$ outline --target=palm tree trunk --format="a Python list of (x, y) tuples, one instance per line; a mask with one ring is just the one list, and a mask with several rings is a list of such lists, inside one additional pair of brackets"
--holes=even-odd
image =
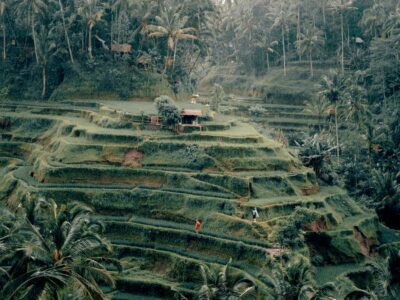
[(336, 138), (337, 154), (337, 161), (339, 165), (340, 159), (340, 154), (339, 139), (338, 122), (338, 112), (337, 105), (335, 105), (335, 124)]
[[(298, 5), (297, 22), (297, 34), (296, 39), (299, 44), (300, 41), (300, 33), (301, 29), (300, 24), (300, 4), (299, 2), (301, 1), (298, 1), (297, 5)], [(302, 56), (300, 51), (299, 53), (299, 59), (301, 63), (302, 60)]]
[(283, 57), (283, 61), (284, 73), (285, 78), (287, 74), (286, 69), (286, 57), (285, 40), (285, 36), (284, 25), (282, 25), (282, 41)]
[(35, 26), (35, 21), (34, 14), (32, 14), (31, 19), (31, 26), (33, 42), (34, 46), (34, 50), (35, 54), (36, 62), (39, 63), (37, 48), (36, 43), (36, 36), (35, 29), (34, 24)]
[(267, 72), (271, 71), (270, 70), (270, 64), (269, 55), (269, 51), (267, 48)]
[(176, 53), (177, 51), (178, 37), (175, 42), (174, 49), (173, 64), (172, 70), (174, 70), (175, 65)]
[(74, 60), (72, 51), (69, 37), (68, 32), (66, 26), (64, 14), (64, 11), (61, 0), (59, 0), (60, 11), (62, 19), (62, 21), (65, 37), (67, 44), (69, 54), (70, 58), (72, 64), (74, 64)]
[(92, 25), (89, 25), (88, 40), (88, 51), (89, 59), (93, 60), (92, 49)]
[(110, 32), (110, 44), (112, 48), (113, 43), (114, 33), (114, 26), (113, 21), (114, 23), (113, 17), (113, 13), (111, 12)]
[(310, 67), (311, 77), (314, 77), (313, 62), (312, 56), (312, 52), (311, 49), (309, 53)]
[(117, 11), (116, 17), (117, 27), (117, 41), (118, 45), (120, 43), (121, 27), (121, 20), (119, 12)]
[(344, 74), (344, 28), (343, 11), (341, 14), (341, 62), (342, 74)]
[(349, 49), (350, 47), (350, 29), (348, 24), (347, 26), (347, 45)]
[(43, 65), (42, 68), (42, 98), (44, 98), (46, 94), (46, 65)]
[(6, 58), (6, 28), (4, 24), (3, 26), (3, 59), (5, 62)]
[(85, 33), (84, 29), (82, 29), (81, 40), (81, 52), (82, 54), (85, 53)]
[(322, 8), (323, 20), (324, 30), (324, 34), (325, 40), (327, 39), (326, 26), (326, 4), (324, 0)]

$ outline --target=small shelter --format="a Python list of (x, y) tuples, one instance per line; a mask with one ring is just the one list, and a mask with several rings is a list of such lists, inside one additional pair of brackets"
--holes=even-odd
[(183, 109), (180, 114), (181, 116), (181, 123), (179, 124), (178, 131), (181, 132), (196, 130), (200, 130), (201, 132), (202, 127), (199, 123), (199, 118), (203, 116), (203, 114), (201, 110), (197, 109)]
[(181, 112), (182, 124), (190, 124), (194, 125), (198, 124), (198, 119), (203, 116), (202, 111), (198, 109), (183, 109)]

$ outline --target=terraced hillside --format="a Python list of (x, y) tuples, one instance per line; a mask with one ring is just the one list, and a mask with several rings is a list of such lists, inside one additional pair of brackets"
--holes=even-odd
[[(244, 120), (222, 115), (213, 121), (205, 122), (203, 131), (177, 135), (170, 131), (157, 129), (148, 123), (148, 116), (154, 113), (151, 103), (131, 103), (129, 110), (112, 103), (107, 107), (96, 103), (63, 102), (65, 103), (2, 103), (0, 115), (0, 200), (15, 206), (37, 195), (53, 198), (59, 203), (81, 201), (94, 208), (98, 218), (106, 223), (106, 234), (113, 244), (116, 254), (123, 262), (124, 271), (118, 275), (117, 290), (113, 292), (114, 299), (171, 299), (177, 290), (190, 298), (200, 286), (199, 264), (223, 265), (232, 257), (234, 270), (246, 274), (260, 286), (265, 286), (273, 262), (268, 250), (278, 247), (274, 242), (272, 233), (278, 221), (290, 215), (296, 207), (313, 208), (323, 216), (308, 232), (307, 239), (310, 254), (321, 256), (321, 264), (333, 265), (357, 262), (369, 255), (377, 241), (378, 222), (374, 215), (361, 209), (339, 188), (319, 185), (312, 170), (305, 168), (283, 145), (262, 136)], [(204, 226), (200, 234), (194, 233), (193, 226), (195, 218), (202, 218)], [(256, 206), (261, 216), (256, 224), (251, 221), (251, 211)]]
[(233, 110), (231, 105), (227, 107), (231, 114), (237, 115), (244, 114), (250, 117), (253, 115), (252, 110), (256, 106), (259, 110), (254, 120), (264, 126), (278, 131), (282, 130), (284, 133), (293, 134), (297, 134), (303, 132), (309, 132), (310, 129), (314, 129), (324, 124), (323, 120), (318, 116), (312, 113), (306, 111), (305, 105), (299, 104), (271, 104), (265, 101), (264, 99), (255, 97), (239, 97), (235, 99), (234, 108)]
[(212, 101), (212, 93), (210, 93), (214, 84), (220, 84), (224, 89), (227, 95), (234, 95), (228, 100), (221, 104), (221, 111), (234, 115), (242, 115), (251, 116), (254, 109), (257, 108), (257, 117), (255, 121), (264, 127), (278, 131), (282, 130), (286, 134), (300, 134), (308, 131), (325, 123), (320, 117), (310, 112), (305, 111), (305, 102), (313, 98), (318, 90), (319, 81), (323, 75), (329, 74), (329, 70), (327, 65), (318, 65), (314, 77), (310, 78), (307, 63), (289, 63), (287, 76), (285, 76), (281, 68), (273, 68), (263, 76), (257, 77), (245, 75), (240, 75), (235, 65), (231, 65), (211, 68), (205, 77), (200, 81), (199, 88), (201, 93), (201, 97), (205, 102)]

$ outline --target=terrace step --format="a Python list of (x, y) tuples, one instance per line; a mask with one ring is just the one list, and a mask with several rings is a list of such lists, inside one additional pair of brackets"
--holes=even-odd
[[(120, 257), (128, 257), (131, 255), (138, 256), (142, 256), (144, 251), (156, 258), (160, 256), (172, 256), (177, 257), (182, 260), (189, 260), (199, 265), (211, 264), (222, 266), (226, 265), (229, 261), (229, 259), (219, 258), (205, 254), (201, 254), (191, 251), (183, 251), (180, 249), (168, 246), (160, 245), (149, 245), (141, 243), (112, 240), (113, 245), (120, 253)], [(231, 268), (238, 270), (247, 277), (251, 279), (265, 287), (265, 282), (257, 278), (262, 267), (270, 262), (268, 259), (260, 260), (256, 266), (250, 265), (240, 261), (233, 260), (231, 264)]]
[(138, 223), (128, 222), (105, 221), (106, 227), (106, 236), (112, 239), (122, 239), (129, 242), (142, 243), (146, 245), (159, 244), (179, 249), (184, 252), (194, 252), (200, 254), (210, 255), (218, 258), (225, 259), (233, 258), (235, 260), (250, 264), (254, 264), (258, 261), (266, 259), (268, 256), (267, 248), (247, 244), (241, 241), (237, 241), (221, 237), (216, 237), (205, 234), (182, 229), (175, 229), (154, 225), (146, 225)]
[(316, 115), (310, 113), (300, 112), (271, 112), (267, 111), (264, 116), (270, 118), (275, 118), (292, 119), (308, 121), (309, 120), (323, 121), (322, 118)]
[[(262, 104), (261, 106), (269, 112), (274, 113), (279, 113), (283, 112), (290, 113), (288, 112), (295, 113), (302, 113), (304, 110), (304, 106), (300, 105), (288, 105), (270, 104)], [(239, 105), (245, 105), (250, 106), (254, 105), (254, 103), (248, 102), (249, 103), (243, 102), (245, 103), (239, 103)]]
[(182, 188), (178, 189), (174, 188), (162, 187), (158, 188), (147, 186), (136, 186), (112, 184), (78, 183), (70, 183), (66, 182), (58, 183), (43, 183), (38, 181), (30, 175), (34, 169), (30, 166), (26, 166), (18, 168), (13, 174), (16, 179), (24, 181), (27, 184), (34, 187), (44, 189), (61, 189), (94, 190), (100, 190), (129, 191), (138, 190), (174, 194), (179, 194), (191, 196), (205, 196), (209, 199), (222, 200), (231, 200), (236, 201), (235, 195), (231, 193), (221, 193), (215, 192), (190, 190)]
[[(228, 263), (228, 259), (222, 259), (206, 255), (200, 255), (194, 252), (184, 252), (179, 249), (161, 245), (147, 245), (138, 243), (114, 240), (112, 242), (120, 257), (122, 258), (131, 256), (138, 257), (149, 256), (150, 260), (164, 259), (164, 257), (172, 257), (181, 261), (189, 262), (198, 266), (206, 264), (218, 265), (221, 267)], [(233, 260), (231, 267), (234, 270), (238, 271), (255, 282), (261, 287), (266, 288), (265, 283), (261, 280), (257, 278), (260, 271), (260, 268), (255, 267)], [(192, 278), (197, 278), (195, 284), (198, 285), (200, 281), (200, 271), (197, 273), (188, 275)], [(257, 267), (260, 267), (266, 262), (260, 261)]]
[[(104, 222), (125, 222), (134, 223), (165, 228), (181, 230), (192, 233), (194, 228), (192, 224), (178, 223), (175, 222), (157, 219), (146, 218), (134, 215), (129, 216), (121, 216), (99, 215), (95, 215), (95, 218), (102, 220)], [(258, 240), (252, 240), (243, 238), (239, 238), (222, 234), (218, 234), (214, 231), (208, 230), (205, 227), (201, 232), (202, 235), (211, 237), (220, 238), (228, 241), (237, 242), (241, 242), (247, 245), (261, 247), (265, 248), (269, 248), (274, 247), (269, 243)]]
[(288, 126), (297, 127), (312, 126), (316, 126), (320, 124), (321, 123), (317, 121), (319, 120), (307, 120), (307, 121), (296, 119), (273, 118), (272, 118), (265, 121), (271, 126)]

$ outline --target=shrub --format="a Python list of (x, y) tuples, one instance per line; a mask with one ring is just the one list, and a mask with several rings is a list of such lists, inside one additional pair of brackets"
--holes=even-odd
[(0, 91), (0, 100), (5, 99), (6, 99), (9, 94), (9, 88), (7, 87), (3, 87), (5, 88), (1, 88)]
[(261, 105), (257, 104), (258, 105), (252, 106), (249, 110), (250, 116), (254, 118), (261, 118), (266, 111), (265, 110)]
[(275, 233), (275, 238), (278, 243), (282, 246), (289, 246), (295, 248), (302, 247), (304, 243), (304, 238), (302, 232), (301, 232), (304, 227), (321, 218), (320, 214), (313, 210), (305, 208), (297, 207), (290, 217), (281, 221)]
[(178, 108), (170, 97), (164, 95), (155, 99), (155, 104), (158, 111), (158, 113), (161, 118), (164, 125), (170, 126), (178, 124), (180, 120), (180, 114)]

